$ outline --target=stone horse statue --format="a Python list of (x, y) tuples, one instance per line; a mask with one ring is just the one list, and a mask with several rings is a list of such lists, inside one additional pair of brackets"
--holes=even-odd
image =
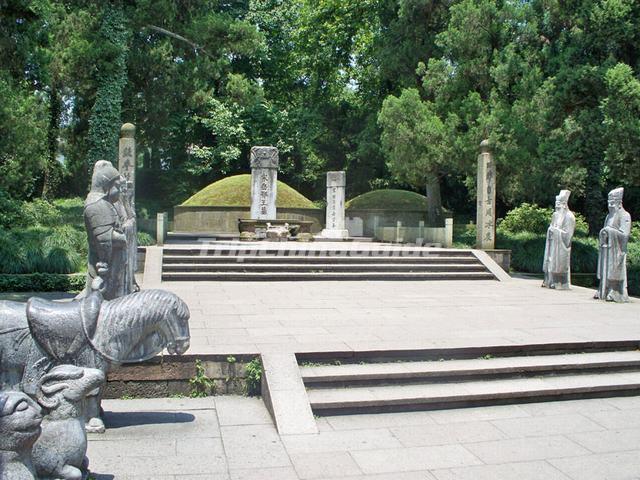
[[(152, 358), (166, 349), (171, 354), (182, 354), (188, 349), (190, 340), (189, 321), (190, 314), (187, 305), (173, 293), (160, 290), (149, 290), (133, 293), (110, 301), (104, 300), (101, 291), (102, 279), (97, 277), (90, 294), (84, 298), (66, 302), (53, 302), (33, 297), (26, 303), (0, 301), (0, 390), (20, 390), (33, 397), (37, 394), (37, 390), (40, 379), (55, 366), (66, 364), (99, 369), (106, 374), (113, 365), (140, 362)], [(100, 417), (101, 393), (87, 407), (88, 431), (99, 432), (104, 431), (104, 425)]]

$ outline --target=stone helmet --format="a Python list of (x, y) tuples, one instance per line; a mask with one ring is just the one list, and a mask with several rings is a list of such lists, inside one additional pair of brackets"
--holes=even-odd
[(100, 160), (95, 163), (93, 171), (91, 190), (94, 191), (107, 192), (115, 180), (120, 179), (121, 176), (117, 169), (113, 167), (110, 161)]

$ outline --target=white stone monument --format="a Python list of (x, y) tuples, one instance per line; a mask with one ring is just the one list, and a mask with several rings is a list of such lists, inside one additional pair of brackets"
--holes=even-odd
[(326, 227), (320, 235), (325, 238), (338, 239), (343, 239), (349, 237), (349, 232), (346, 228), (345, 213), (345, 198), (346, 176), (344, 171), (327, 172)]
[(256, 220), (276, 220), (277, 175), (279, 163), (279, 153), (276, 147), (255, 146), (251, 149), (250, 162), (252, 173), (251, 196), (251, 219)]
[(496, 195), (496, 168), (488, 140), (483, 140), (480, 145), (481, 152), (478, 158), (477, 189), (477, 238), (476, 245), (478, 249), (487, 250), (495, 249), (495, 237), (496, 213), (495, 209)]

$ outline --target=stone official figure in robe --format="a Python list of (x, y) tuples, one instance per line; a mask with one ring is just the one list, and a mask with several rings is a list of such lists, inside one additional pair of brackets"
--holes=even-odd
[(575, 217), (568, 207), (568, 202), (571, 191), (567, 190), (562, 190), (556, 198), (555, 209), (547, 234), (543, 265), (544, 279), (542, 286), (549, 288), (563, 290), (570, 289), (571, 281), (570, 269), (571, 253), (571, 244), (575, 229), (576, 223)]
[(622, 203), (624, 188), (619, 188), (610, 192), (608, 198), (608, 207), (609, 213), (605, 220), (605, 224), (599, 235), (599, 253), (597, 271), (597, 277), (599, 281), (599, 287), (594, 298), (621, 303), (629, 301), (627, 290), (627, 273), (626, 268), (627, 246), (631, 229), (631, 218), (629, 213), (623, 209)]
[[(135, 218), (121, 199), (123, 180), (118, 171), (108, 161), (98, 161), (94, 167), (91, 190), (85, 202), (84, 216), (89, 245), (88, 274), (86, 292), (88, 292), (93, 281), (98, 275), (98, 267), (107, 269), (109, 273), (101, 276), (107, 279), (103, 295), (106, 300), (111, 300), (130, 293), (138, 286), (129, 279), (127, 264), (128, 251), (127, 242), (131, 237), (132, 224), (135, 225)], [(127, 201), (123, 196), (122, 200)]]

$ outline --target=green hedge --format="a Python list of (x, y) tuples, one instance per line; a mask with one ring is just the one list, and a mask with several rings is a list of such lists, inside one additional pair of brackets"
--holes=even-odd
[(78, 291), (84, 290), (86, 277), (84, 274), (74, 274), (70, 275), (58, 274), (36, 273), (32, 274), (0, 274), (0, 291), (5, 292), (23, 292)]
[[(512, 250), (511, 266), (514, 271), (533, 273), (541, 273), (546, 239), (545, 235), (526, 233), (511, 234), (499, 233), (497, 237), (497, 248)], [(598, 240), (592, 237), (584, 238), (574, 237), (572, 247), (571, 269), (573, 273), (580, 273), (593, 274), (597, 271), (598, 248)], [(627, 264), (629, 293), (633, 295), (640, 295), (640, 242), (630, 242), (628, 248)]]

